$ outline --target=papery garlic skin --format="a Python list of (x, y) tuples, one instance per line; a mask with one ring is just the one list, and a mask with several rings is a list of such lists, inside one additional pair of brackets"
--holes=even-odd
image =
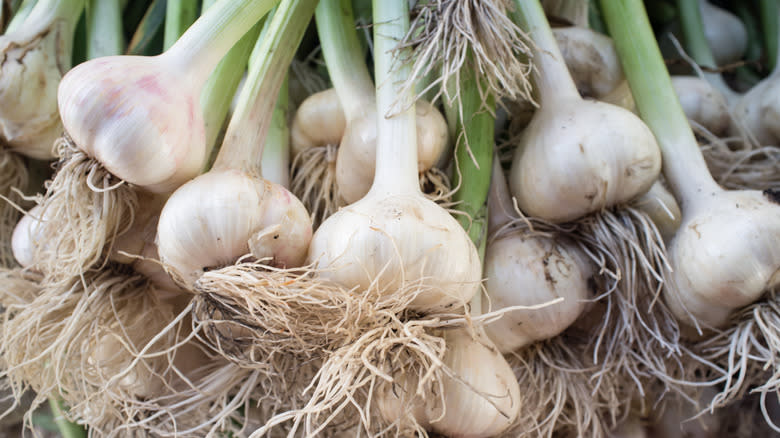
[[(348, 203), (354, 203), (368, 193), (374, 178), (376, 157), (377, 127), (376, 120), (378, 116), (372, 108), (366, 108), (366, 113), (361, 117), (350, 122), (347, 126), (339, 147), (336, 165), (336, 178), (340, 193), (344, 200)], [(418, 171), (423, 172), (434, 166), (447, 146), (448, 138), (448, 130), (446, 121), (440, 112), (427, 101), (419, 100), (415, 106), (418, 152)]]
[(529, 215), (555, 222), (569, 221), (610, 206), (628, 201), (648, 190), (660, 173), (661, 161), (660, 151), (652, 133), (636, 115), (616, 106), (595, 101), (565, 100), (542, 108), (523, 132), (514, 156), (509, 180), (511, 190), (522, 210)]
[(520, 411), (522, 401), (518, 382), (511, 368), (507, 362), (480, 328), (475, 328), (474, 332), (464, 328), (444, 330), (443, 336), (447, 346), (443, 361), (457, 380), (446, 374), (443, 378), (442, 394), (428, 394), (425, 402), (412, 396), (416, 388), (416, 380), (403, 376), (397, 376), (395, 387), (389, 385), (377, 395), (380, 412), (387, 421), (395, 421), (403, 410), (410, 409), (418, 423), (430, 431), (454, 438), (475, 438), (496, 436), (513, 424)]
[(421, 311), (446, 310), (465, 305), (479, 289), (481, 276), (479, 257), (475, 247), (458, 222), (446, 211), (421, 195), (394, 195), (385, 197), (373, 192), (356, 203), (342, 208), (320, 225), (311, 243), (308, 260), (321, 270), (320, 276), (346, 286), (366, 290), (373, 285), (385, 294), (395, 294), (399, 289), (421, 284), (421, 292), (410, 306), (410, 310)]
[[(205, 158), (205, 139), (204, 124), (198, 100), (200, 84), (173, 69), (167, 70), (159, 66), (166, 55), (155, 57), (140, 57), (120, 56), (99, 58), (76, 66), (62, 79), (58, 94), (59, 106), (65, 130), (79, 148), (98, 161), (114, 175), (130, 183), (158, 191), (169, 191), (171, 180), (183, 181), (195, 177)], [(181, 168), (189, 168), (186, 175), (182, 174)], [(183, 84), (192, 88), (183, 90)]]
[(190, 288), (206, 269), (217, 268), (235, 263), (238, 258), (251, 252), (256, 258), (273, 257), (273, 264), (290, 267), (298, 266), (304, 261), (312, 233), (311, 221), (308, 213), (299, 200), (283, 187), (263, 180), (243, 171), (230, 169), (218, 171), (213, 170), (181, 186), (170, 198), (163, 209), (158, 223), (157, 244), (161, 261), (169, 267), (177, 278)]
[(663, 185), (660, 181), (656, 181), (651, 187), (649, 191), (634, 200), (632, 205), (648, 215), (658, 229), (664, 239), (667, 240), (672, 237), (679, 227), (682, 219), (682, 214), (679, 205), (672, 194)]
[(26, 215), (22, 216), (13, 231), (11, 242), (12, 251), (17, 263), (24, 268), (28, 268), (34, 265), (35, 261), (34, 255), (36, 250), (34, 246), (44, 244), (43, 236), (41, 236), (37, 226), (39, 219), (42, 219), (42, 207), (36, 205)]
[(747, 48), (748, 42), (747, 30), (741, 20), (733, 14), (723, 9), (712, 4), (706, 0), (699, 0), (700, 9), (701, 13), (705, 36), (709, 46), (712, 50), (716, 64), (720, 66), (732, 63), (741, 59)]
[(502, 353), (508, 353), (535, 342), (556, 336), (568, 327), (581, 315), (591, 294), (588, 283), (592, 274), (589, 263), (579, 255), (573, 243), (564, 239), (554, 239), (544, 236), (524, 236), (516, 232), (499, 238), (489, 243), (485, 254), (485, 266), (486, 288), (491, 311), (497, 311), (512, 306), (530, 306), (543, 304), (562, 297), (562, 302), (534, 310), (513, 310), (504, 314), (500, 319), (486, 324), (485, 331)]
[(0, 52), (2, 60), (0, 64), (0, 133), (3, 143), (19, 153), (36, 159), (47, 160), (54, 158), (53, 144), (62, 131), (57, 104), (57, 88), (63, 75), (70, 67), (71, 48), (73, 35), (70, 24), (65, 20), (50, 19), (42, 21), (43, 26), (30, 27), (14, 34), (0, 36)]
[(292, 156), (296, 156), (308, 148), (327, 145), (339, 145), (346, 128), (346, 120), (343, 108), (334, 87), (308, 96), (298, 108), (290, 128), (290, 144)]
[(567, 67), (580, 93), (585, 96), (599, 98), (609, 93), (623, 82), (623, 72), (611, 39), (607, 36), (586, 28), (575, 27), (553, 28), (553, 33)]
[(780, 245), (771, 237), (780, 235), (780, 207), (776, 194), (753, 191), (725, 191), (704, 199), (694, 207), (695, 213), (684, 216), (679, 230), (668, 246), (669, 260), (674, 268), (673, 279), (677, 292), (664, 288), (666, 302), (677, 318), (689, 324), (693, 324), (688, 312), (701, 324), (707, 327), (720, 327), (726, 322), (730, 313), (734, 310), (758, 300), (765, 291), (780, 284)]

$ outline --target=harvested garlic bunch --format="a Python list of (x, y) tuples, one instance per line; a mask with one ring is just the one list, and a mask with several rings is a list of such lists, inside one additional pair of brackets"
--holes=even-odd
[(386, 421), (392, 422), (404, 417), (406, 413), (413, 415), (418, 424), (430, 431), (450, 437), (494, 437), (512, 425), (520, 412), (522, 401), (518, 382), (510, 366), (481, 328), (476, 328), (473, 332), (463, 327), (444, 331), (443, 335), (447, 348), (443, 360), (449, 371), (442, 379), (441, 394), (432, 392), (421, 397), (417, 392), (417, 380), (404, 374), (395, 377), (395, 382), (381, 386), (376, 402), (380, 413)]
[(526, 214), (554, 222), (562, 222), (574, 220), (607, 207), (626, 202), (647, 191), (659, 175), (661, 163), (660, 152), (651, 131), (636, 115), (620, 107), (600, 102), (583, 100), (570, 76), (545, 16), (537, 0), (518, 4), (518, 15), (525, 28), (534, 39), (534, 78), (541, 106), (521, 136), (513, 160), (510, 178), (510, 188), (520, 207)]
[(63, 130), (57, 105), (57, 88), (63, 75), (70, 69), (73, 37), (76, 25), (84, 6), (84, 0), (41, 0), (34, 7), (24, 22), (13, 31), (0, 36), (0, 52), (2, 56), (0, 67), (0, 138), (3, 144), (24, 155), (37, 159), (46, 160), (54, 158), (53, 143)]
[(510, 306), (532, 306), (546, 303), (561, 297), (564, 301), (534, 310), (517, 309), (503, 314), (501, 318), (486, 325), (485, 330), (501, 352), (507, 353), (535, 342), (556, 336), (574, 322), (582, 313), (591, 294), (588, 282), (593, 273), (590, 264), (573, 242), (563, 237), (533, 233), (507, 228), (514, 218), (503, 173), (496, 159), (494, 163), (489, 199), (489, 232), (492, 237), (487, 246), (484, 265), (487, 293), (494, 312)]
[(443, 310), (465, 305), (478, 290), (481, 273), (478, 251), (462, 227), (448, 212), (423, 196), (418, 182), (416, 113), (410, 93), (399, 93), (397, 88), (408, 76), (408, 67), (400, 68), (394, 63), (392, 47), (406, 32), (398, 23), (403, 13), (392, 8), (400, 6), (393, 1), (374, 4), (377, 92), (377, 114), (385, 114), (398, 106), (405, 109), (391, 117), (378, 117), (377, 155), (374, 182), (366, 196), (354, 203), (342, 208), (323, 222), (312, 239), (307, 259), (321, 271), (320, 275), (347, 288), (358, 287), (364, 290), (375, 289), (386, 295), (415, 292), (416, 297), (409, 307), (413, 310), (424, 312)]

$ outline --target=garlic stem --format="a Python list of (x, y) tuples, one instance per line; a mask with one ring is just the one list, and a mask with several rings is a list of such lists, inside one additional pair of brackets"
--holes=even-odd
[(119, 55), (123, 53), (124, 47), (124, 41), (122, 33), (122, 15), (120, 0), (89, 0), (86, 9), (87, 30), (88, 34), (87, 47), (87, 59), (92, 59), (105, 56)]
[[(217, 138), (224, 125), (232, 101), (245, 70), (254, 45), (263, 26), (262, 19), (234, 45), (217, 66), (205, 85), (200, 97), (200, 106), (203, 112), (206, 143), (206, 156), (211, 157), (212, 151), (216, 144)], [(210, 166), (212, 160), (207, 160), (204, 166)]]
[(779, 68), (777, 64), (778, 54), (780, 50), (780, 21), (778, 11), (780, 11), (780, 6), (776, 0), (760, 0), (759, 2), (761, 25), (765, 43), (765, 49), (768, 67), (771, 69), (773, 76), (777, 73)]
[(373, 105), (375, 88), (364, 60), (363, 51), (357, 36), (351, 0), (320, 0), (315, 13), (318, 33), (322, 50), (331, 80), (342, 104), (348, 122), (361, 116), (367, 106)]
[(83, 11), (85, 2), (84, 0), (39, 0), (35, 5), (28, 16), (24, 21), (24, 27), (19, 30), (23, 31), (34, 23), (41, 23), (56, 19), (65, 21), (68, 29), (74, 29)]
[(217, 64), (235, 43), (279, 1), (277, 0), (220, 0), (205, 12), (170, 49), (162, 55), (169, 62), (171, 67), (179, 70), (183, 76), (188, 77), (197, 82), (205, 82)]
[(402, 51), (396, 51), (397, 42), (401, 40), (409, 29), (409, 17), (408, 2), (404, 0), (373, 0), (375, 71), (376, 82), (377, 128), (377, 148), (375, 176), (370, 191), (380, 196), (410, 194), (421, 194), (418, 178), (416, 116), (412, 90), (401, 92), (401, 85), (405, 83), (410, 73), (410, 66), (399, 63), (397, 59), (403, 59)]
[[(722, 190), (712, 178), (677, 97), (652, 32), (643, 5), (635, 0), (629, 0), (622, 2), (601, 1), (601, 6), (630, 84), (640, 115), (655, 135), (663, 155), (663, 171), (671, 188), (681, 202), (681, 207), (685, 210), (705, 193), (714, 193)], [(642, 77), (641, 81), (631, 79)], [(630, 33), (633, 37), (627, 38)]]
[[(715, 58), (705, 36), (704, 27), (700, 7), (698, 1), (690, 0), (677, 0), (678, 7), (686, 49), (694, 60), (701, 66), (711, 68), (718, 68)], [(731, 105), (735, 100), (739, 98), (739, 93), (737, 93), (728, 86), (720, 73), (714, 72), (704, 72), (704, 78), (719, 90)]]
[(285, 78), (280, 90), (275, 107), (273, 111), (271, 123), (266, 139), (262, 157), (262, 173), (265, 179), (289, 189), (290, 149), (289, 151), (290, 133), (287, 122), (289, 111), (289, 107), (288, 78)]
[(533, 47), (533, 61), (536, 67), (533, 72), (534, 81), (539, 94), (540, 104), (545, 105), (552, 104), (557, 101), (575, 98), (580, 98), (577, 88), (567, 68), (545, 15), (539, 0), (515, 0), (517, 17), (529, 33), (534, 42)]
[(179, 38), (195, 21), (198, 16), (197, 2), (190, 0), (167, 0), (164, 34), (163, 50), (166, 50), (173, 46)]
[(504, 179), (497, 181), (492, 181), (490, 185), (488, 200), (489, 219), (488, 226), (488, 237), (492, 236), (498, 230), (515, 219), (515, 212), (509, 207), (513, 205), (504, 173), (499, 160), (494, 160), (492, 168), (492, 179)]
[(283, 0), (275, 12), (267, 30), (262, 33), (255, 50), (261, 54), (249, 68), (247, 79), (239, 97), (234, 114), (230, 121), (225, 135), (225, 139), (213, 167), (214, 170), (240, 169), (261, 176), (261, 162), (266, 136), (272, 120), (271, 116), (288, 69), (316, 6), (316, 0)]
[(7, 26), (4, 33), (7, 34), (14, 32), (17, 29), (23, 24), (36, 4), (38, 0), (24, 0), (24, 2), (20, 5), (19, 9), (15, 12), (13, 17)]

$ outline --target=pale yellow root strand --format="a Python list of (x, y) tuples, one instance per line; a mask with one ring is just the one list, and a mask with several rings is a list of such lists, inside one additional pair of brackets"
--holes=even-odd
[(41, 293), (27, 304), (10, 306), (4, 317), (1, 350), (9, 368), (5, 371), (18, 395), (29, 387), (38, 393), (33, 405), (44, 403), (48, 397), (60, 398), (70, 407), (72, 415), (99, 431), (106, 424), (125, 420), (121, 407), (129, 400), (148, 398), (167, 385), (171, 360), (170, 353), (177, 332), (165, 326), (174, 320), (176, 312), (172, 306), (159, 301), (142, 277), (109, 270), (88, 274), (67, 284), (60, 282), (43, 285)]
[(395, 423), (387, 424), (377, 416), (375, 396), (382, 388), (402, 376), (407, 381), (417, 382), (415, 394), (441, 394), (440, 385), (444, 370), (442, 360), (445, 348), (443, 339), (428, 332), (440, 323), (435, 320), (414, 320), (403, 322), (395, 318), (384, 326), (379, 326), (365, 332), (355, 341), (336, 350), (326, 358), (306, 393), (309, 398), (305, 406), (277, 414), (262, 427), (256, 430), (250, 437), (261, 437), (280, 427), (291, 428), (291, 435), (312, 437), (317, 436), (335, 423), (345, 430), (354, 429), (362, 432), (360, 436), (406, 436), (413, 432), (428, 436), (409, 411), (402, 413), (403, 418), (393, 419)]
[(246, 368), (263, 368), (265, 359), (279, 355), (291, 355), (309, 358), (320, 358), (325, 354), (353, 341), (372, 328), (383, 326), (403, 312), (407, 306), (422, 290), (421, 286), (412, 284), (394, 294), (383, 294), (374, 288), (364, 291), (343, 288), (333, 283), (324, 281), (310, 268), (281, 269), (258, 262), (247, 262), (205, 273), (196, 284), (197, 295), (194, 301), (193, 320), (202, 328), (201, 332), (205, 342), (228, 359)]
[(21, 197), (12, 190), (25, 190), (28, 179), (28, 174), (25, 160), (19, 155), (5, 148), (0, 148), (0, 197), (0, 244), (0, 266), (9, 268), (16, 265), (11, 248), (11, 236), (20, 216), (15, 204), (20, 203)]
[(65, 279), (77, 276), (89, 269), (103, 265), (116, 237), (128, 230), (133, 222), (138, 203), (137, 195), (134, 188), (113, 176), (98, 163), (81, 151), (66, 137), (62, 137), (55, 143), (60, 157), (56, 174), (47, 184), (47, 191), (37, 202), (42, 208), (38, 232), (41, 244), (33, 245), (36, 268), (52, 278)]
[(702, 128), (695, 131), (703, 141), (700, 147), (713, 178), (724, 188), (741, 190), (748, 189), (760, 190), (771, 189), (780, 189), (780, 147), (770, 145), (758, 147), (745, 147), (746, 142), (739, 139), (722, 139)]
[(291, 169), (291, 190), (301, 201), (310, 213), (315, 229), (319, 224), (345, 204), (339, 193), (336, 181), (336, 167), (337, 145), (328, 145), (309, 148), (294, 157)]

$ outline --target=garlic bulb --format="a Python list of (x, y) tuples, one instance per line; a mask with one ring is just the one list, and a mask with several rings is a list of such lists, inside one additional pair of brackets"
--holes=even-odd
[(64, 127), (77, 146), (97, 160), (114, 175), (128, 182), (155, 192), (169, 192), (198, 173), (206, 157), (204, 123), (199, 104), (200, 92), (214, 67), (235, 42), (269, 10), (270, 2), (242, 2), (235, 0), (222, 0), (204, 14), (167, 52), (155, 57), (120, 56), (99, 58), (79, 65), (63, 78), (58, 91), (58, 99)]
[(577, 27), (553, 28), (553, 34), (568, 69), (580, 93), (585, 96), (599, 98), (609, 93), (621, 84), (624, 79), (622, 69), (611, 39), (607, 36), (586, 28)]
[(36, 5), (21, 27), (0, 37), (0, 52), (2, 59), (0, 66), (0, 137), (3, 143), (17, 152), (30, 157), (43, 160), (54, 158), (53, 143), (62, 130), (57, 104), (57, 88), (63, 75), (70, 69), (73, 37), (76, 23), (84, 7), (84, 0), (41, 0)]
[(272, 257), (271, 263), (283, 267), (298, 267), (305, 259), (313, 228), (308, 213), (299, 200), (283, 187), (261, 178), (261, 162), (266, 134), (271, 123), (275, 104), (285, 75), (281, 73), (288, 67), (314, 8), (313, 0), (295, 2), (284, 2), (276, 12), (263, 39), (259, 40), (256, 49), (259, 59), (252, 63), (246, 83), (241, 92), (236, 110), (226, 131), (224, 143), (211, 170), (178, 188), (165, 204), (158, 221), (157, 246), (161, 259), (183, 285), (191, 289), (205, 270), (231, 265), (250, 252), (258, 259)]
[[(664, 175), (670, 188), (680, 202), (682, 213), (681, 225), (667, 246), (669, 260), (672, 267), (672, 283), (663, 290), (665, 301), (678, 319), (690, 325), (697, 323), (705, 327), (718, 327), (725, 323), (732, 311), (759, 299), (766, 290), (780, 284), (780, 246), (776, 244), (780, 236), (780, 204), (776, 191), (723, 191), (712, 178), (681, 108), (676, 101), (668, 74), (655, 44), (649, 24), (642, 22), (630, 30), (618, 24), (610, 26), (638, 107), (658, 139), (664, 158)], [(607, 2), (601, 3), (614, 24), (625, 11)]]
[(316, 146), (335, 145), (339, 144), (344, 133), (346, 125), (346, 121), (344, 111), (335, 89), (331, 88), (311, 95), (304, 100), (298, 108), (291, 125), (291, 151), (293, 156), (297, 156), (305, 150)]
[(14, 257), (22, 268), (28, 268), (33, 266), (35, 262), (34, 254), (36, 245), (44, 244), (43, 238), (38, 231), (38, 227), (36, 226), (41, 218), (42, 209), (39, 205), (31, 209), (28, 213), (21, 218), (15, 227), (12, 236), (11, 244)]
[(308, 213), (298, 199), (281, 186), (256, 178), (252, 174), (238, 170), (210, 171), (180, 187), (170, 198), (161, 213), (157, 231), (157, 244), (162, 260), (175, 270), (176, 276), (186, 284), (192, 286), (204, 271), (232, 264), (240, 257), (251, 252), (256, 258), (273, 257), (273, 263), (282, 266), (299, 266), (304, 261), (312, 231)]
[(397, 383), (386, 385), (379, 391), (377, 404), (381, 415), (388, 421), (396, 421), (406, 409), (410, 410), (419, 424), (429, 430), (450, 437), (494, 437), (512, 425), (520, 412), (522, 402), (518, 382), (510, 366), (481, 329), (476, 328), (474, 333), (464, 327), (443, 332), (447, 347), (443, 362), (451, 373), (443, 377), (441, 394), (426, 394), (425, 402), (414, 396), (416, 389), (416, 379), (401, 375), (397, 377)]
[[(374, 176), (376, 157), (377, 129), (376, 120), (378, 115), (372, 111), (362, 109), (360, 118), (348, 117), (348, 123), (338, 151), (338, 157), (336, 163), (336, 177), (341, 195), (347, 203), (352, 203), (363, 197), (368, 191)], [(416, 103), (415, 113), (416, 117), (418, 152), (418, 172), (422, 173), (433, 167), (446, 148), (448, 140), (448, 130), (446, 121), (441, 113), (427, 101), (421, 100)]]
[(496, 159), (494, 163), (489, 202), (491, 239), (487, 246), (484, 264), (485, 285), (492, 311), (497, 311), (510, 306), (529, 306), (541, 304), (563, 297), (564, 301), (536, 310), (513, 310), (502, 315), (500, 319), (486, 324), (485, 330), (501, 352), (508, 353), (531, 343), (558, 335), (579, 317), (591, 295), (588, 282), (593, 273), (590, 264), (573, 243), (562, 236), (535, 235), (531, 232), (506, 228), (513, 215), (507, 214), (512, 208), (502, 170)]
[(710, 48), (712, 49), (717, 65), (725, 65), (736, 62), (741, 59), (747, 48), (748, 40), (747, 30), (741, 20), (733, 14), (722, 8), (715, 6), (707, 0), (699, 0), (699, 5), (704, 25), (705, 37)]
[(520, 138), (513, 160), (510, 178), (510, 188), (520, 207), (527, 214), (554, 222), (570, 221), (604, 208), (628, 201), (648, 190), (659, 174), (661, 165), (660, 152), (654, 137), (645, 124), (634, 114), (620, 107), (600, 102), (582, 100), (569, 74), (538, 2), (532, 2), (518, 7), (519, 16), (534, 39), (535, 82), (540, 96), (541, 106)]
[(400, 290), (417, 294), (410, 308), (417, 311), (436, 311), (464, 305), (478, 291), (481, 274), (479, 258), (476, 248), (458, 222), (446, 211), (422, 195), (418, 181), (416, 112), (409, 93), (399, 96), (396, 87), (406, 79), (408, 72), (393, 63), (395, 41), (406, 33), (396, 24), (405, 13), (394, 9), (402, 7), (395, 0), (374, 5), (377, 90), (377, 115), (385, 115), (393, 108), (405, 108), (391, 117), (378, 117), (377, 126), (376, 171), (370, 191), (360, 200), (339, 210), (322, 223), (313, 237), (307, 259), (322, 271), (320, 275), (345, 287), (373, 288), (387, 295), (398, 294)]
[(680, 225), (682, 216), (679, 205), (670, 192), (664, 186), (660, 181), (656, 181), (651, 187), (649, 191), (633, 201), (632, 205), (644, 212), (649, 216), (660, 232), (666, 241), (676, 232)]

